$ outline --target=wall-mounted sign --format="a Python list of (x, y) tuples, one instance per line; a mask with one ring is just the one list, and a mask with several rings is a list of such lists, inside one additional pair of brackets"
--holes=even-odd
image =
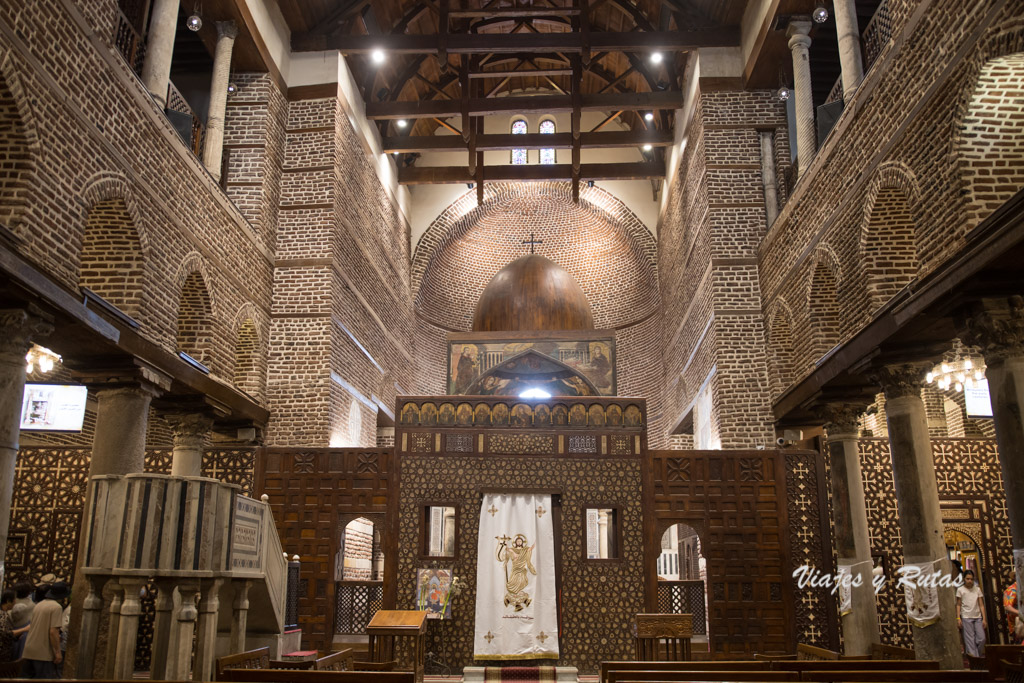
[(59, 431), (78, 432), (82, 429), (88, 392), (87, 387), (78, 385), (34, 384), (26, 383), (24, 390), (20, 429), (38, 431)]
[(993, 416), (987, 379), (983, 379), (975, 382), (973, 387), (969, 388), (965, 387), (964, 392), (967, 416), (970, 418), (990, 418)]

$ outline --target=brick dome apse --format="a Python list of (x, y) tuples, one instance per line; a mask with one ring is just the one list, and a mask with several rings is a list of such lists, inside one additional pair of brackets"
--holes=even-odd
[(541, 241), (534, 250), (562, 268), (578, 283), (592, 309), (595, 329), (626, 328), (653, 315), (659, 308), (655, 237), (621, 201), (599, 187), (583, 188), (578, 206), (572, 202), (569, 183), (489, 184), (483, 206), (476, 207), (475, 192), (467, 192), (437, 217), (421, 238), (413, 259), (412, 288), (417, 314), (439, 328), (455, 331), (471, 331), (475, 308), (486, 287), (500, 270), (530, 252), (523, 242), (532, 236)]

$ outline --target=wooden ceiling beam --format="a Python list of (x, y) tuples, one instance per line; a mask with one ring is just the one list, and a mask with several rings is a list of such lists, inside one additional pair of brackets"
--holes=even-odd
[(555, 8), (533, 7), (525, 7), (521, 8), (471, 9), (450, 10), (449, 17), (474, 18), (507, 17), (511, 18), (530, 17), (546, 17), (575, 16), (581, 13), (578, 8)]
[[(579, 54), (587, 47), (599, 51), (637, 52), (646, 53), (655, 52), (690, 51), (705, 47), (735, 46), (739, 44), (739, 35), (735, 29), (711, 29), (703, 31), (677, 31), (589, 32), (589, 45), (584, 45), (584, 37), (578, 33), (450, 34), (447, 40), (447, 53), (452, 54), (470, 54), (536, 52), (562, 52)], [(338, 50), (346, 54), (367, 54), (379, 49), (389, 54), (426, 54), (437, 53), (438, 34), (369, 36), (363, 35), (321, 35), (305, 33), (292, 36), (292, 50), (298, 52)]]
[[(674, 137), (672, 131), (653, 130), (627, 131), (582, 132), (579, 139), (581, 149), (639, 148), (646, 144), (656, 147), (667, 147), (673, 145)], [(476, 150), (481, 151), (501, 151), (515, 149), (570, 149), (574, 141), (570, 132), (549, 134), (532, 133), (528, 134), (478, 134), (476, 140)], [(382, 139), (383, 151), (400, 153), (460, 151), (467, 147), (460, 132), (458, 136), (440, 135), (416, 136), (389, 136)]]
[[(518, 182), (569, 181), (573, 179), (572, 164), (544, 165), (511, 165), (489, 166), (478, 164), (475, 173), (470, 173), (467, 167), (414, 167), (400, 168), (398, 172), (399, 185), (447, 184), (461, 184), (491, 182)], [(598, 180), (646, 180), (665, 177), (665, 167), (663, 162), (654, 161), (634, 162), (581, 164), (579, 181)]]
[(571, 75), (572, 69), (532, 69), (530, 70), (507, 70), (485, 71), (474, 72), (470, 74), (470, 79), (501, 78), (512, 78), (550, 76), (564, 76)]
[[(625, 111), (675, 109), (682, 107), (682, 94), (675, 91), (658, 91), (660, 92), (584, 94), (581, 99), (580, 111)], [(481, 116), (513, 112), (528, 113), (551, 113), (572, 111), (572, 98), (568, 95), (551, 95), (547, 96), (520, 96), (496, 98), (472, 98), (468, 104), (468, 116)], [(445, 118), (462, 114), (462, 108), (458, 100), (424, 100), (426, 101), (366, 102), (366, 117), (372, 120), (431, 118)]]

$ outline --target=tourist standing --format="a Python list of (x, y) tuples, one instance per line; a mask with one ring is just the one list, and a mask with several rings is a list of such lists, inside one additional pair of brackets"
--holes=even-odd
[(1014, 644), (1020, 644), (1024, 642), (1024, 638), (1016, 633), (1016, 625), (1020, 617), (1020, 614), (1017, 607), (1018, 597), (1017, 590), (1017, 583), (1013, 582), (1003, 593), (1003, 606), (1007, 616), (1010, 642)]
[(0, 664), (15, 660), (15, 646), (20, 635), (28, 630), (27, 626), (17, 629), (13, 627), (11, 611), (17, 597), (13, 590), (4, 590), (0, 598)]
[(975, 577), (973, 570), (965, 570), (963, 574), (963, 584), (957, 588), (956, 595), (957, 618), (958, 626), (962, 631), (964, 646), (967, 654), (979, 658), (985, 643), (987, 627), (987, 622), (983, 605), (983, 595), (979, 586), (974, 581)]
[(69, 592), (68, 585), (64, 582), (56, 582), (48, 590), (45, 599), (36, 604), (24, 649), (22, 675), (27, 678), (38, 678), (55, 679), (61, 677), (58, 668), (63, 660), (61, 651), (60, 632), (63, 609), (61, 601), (67, 598)]

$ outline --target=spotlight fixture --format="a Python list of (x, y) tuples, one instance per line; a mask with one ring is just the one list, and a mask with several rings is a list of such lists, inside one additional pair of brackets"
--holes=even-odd
[(588, 188), (593, 188), (595, 184), (595, 181), (593, 180), (588, 180), (587, 183)]
[(374, 49), (371, 54), (371, 59), (373, 63), (378, 65), (383, 64), (386, 60), (386, 56), (383, 50), (379, 49)]
[(829, 13), (823, 0), (818, 0), (816, 7), (812, 14), (813, 21), (816, 23), (821, 24), (825, 23), (829, 17)]
[(784, 102), (790, 99), (791, 95), (791, 89), (787, 86), (783, 85), (778, 89), (777, 94), (779, 100)]
[(642, 148), (644, 152), (650, 152), (652, 149), (652, 145), (650, 144), (644, 144)]
[(401, 129), (404, 129), (407, 125), (407, 121), (403, 119), (400, 119), (396, 121), (396, 126)]
[(658, 52), (653, 52), (650, 56), (650, 61), (655, 64), (659, 64), (663, 61), (663, 57), (662, 53)]
[(467, 183), (467, 188), (470, 189), (474, 189), (475, 185), (475, 183)]
[(398, 151), (393, 151), (393, 155), (396, 156), (397, 156), (401, 153)]
[(654, 115), (653, 112), (648, 112), (644, 114), (644, 117), (645, 121), (650, 122), (654, 119)]

